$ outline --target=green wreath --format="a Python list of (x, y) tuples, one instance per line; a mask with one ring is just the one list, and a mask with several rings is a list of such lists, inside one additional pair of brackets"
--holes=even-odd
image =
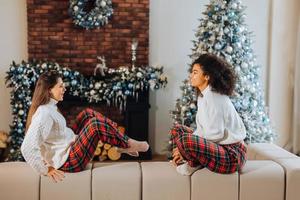
[[(70, 0), (69, 12), (72, 18), (73, 18), (73, 22), (77, 25), (87, 29), (90, 29), (103, 26), (107, 24), (113, 13), (112, 2), (111, 0), (97, 0), (93, 1), (89, 0)], [(88, 11), (87, 12), (87, 7), (91, 4), (93, 4), (89, 7), (93, 7)]]

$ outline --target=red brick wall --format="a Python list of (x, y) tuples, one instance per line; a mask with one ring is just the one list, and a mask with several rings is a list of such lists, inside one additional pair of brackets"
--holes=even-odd
[[(94, 68), (99, 61), (95, 57), (105, 55), (107, 66), (113, 68), (120, 66), (131, 66), (131, 43), (133, 38), (138, 38), (137, 66), (148, 64), (149, 15), (149, 0), (112, 0), (113, 4), (114, 13), (107, 25), (98, 29), (87, 30), (74, 24), (71, 17), (68, 13), (69, 4), (69, 0), (27, 0), (28, 34), (28, 49), (29, 59), (47, 60), (56, 62), (63, 66), (69, 67), (86, 75), (92, 75)], [(86, 107), (90, 107), (102, 113), (122, 125), (124, 117), (117, 108), (99, 104), (100, 105), (83, 104), (78, 101), (78, 105), (67, 106), (68, 102), (60, 108), (67, 120), (69, 126), (72, 124), (77, 114)]]
[(28, 49), (29, 59), (38, 59), (58, 62), (60, 65), (67, 66), (84, 74), (91, 75), (96, 64), (100, 62), (96, 57), (98, 55), (105, 55), (107, 66), (113, 68), (124, 65), (131, 66), (131, 42), (134, 37), (138, 39), (137, 65), (144, 65), (148, 64), (148, 50), (149, 28), (149, 0), (112, 0), (113, 4), (114, 13), (108, 24), (98, 29), (87, 30), (80, 27), (76, 27), (73, 23), (71, 18), (68, 13), (69, 0), (27, 0), (28, 30)]

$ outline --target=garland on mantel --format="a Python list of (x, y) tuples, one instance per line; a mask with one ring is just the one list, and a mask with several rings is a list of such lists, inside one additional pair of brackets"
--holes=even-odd
[(37, 62), (39, 61), (27, 62), (24, 61), (20, 64), (12, 63), (7, 74), (6, 81), (7, 87), (12, 88), (11, 95), (11, 101), (13, 120), (10, 133), (11, 147), (7, 160), (12, 161), (23, 160), (20, 149), (24, 136), (27, 113), (31, 104), (31, 100), (35, 84), (41, 74), (46, 71), (51, 70), (57, 70), (63, 77), (67, 89), (67, 93), (73, 96), (77, 96), (92, 103), (105, 102), (109, 105), (118, 106), (120, 110), (126, 109), (126, 100), (128, 96), (132, 96), (138, 99), (138, 92), (148, 89), (156, 90), (166, 86), (167, 82), (167, 78), (163, 74), (163, 67), (154, 67), (150, 66), (130, 68), (124, 67), (120, 67), (116, 69), (109, 68), (106, 72), (106, 76), (101, 78), (94, 76), (87, 78), (79, 72), (68, 68), (59, 66), (57, 63), (47, 62)]

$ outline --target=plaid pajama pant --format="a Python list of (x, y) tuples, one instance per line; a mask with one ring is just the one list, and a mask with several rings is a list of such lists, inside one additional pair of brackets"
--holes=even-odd
[(188, 163), (192, 167), (198, 167), (202, 168), (206, 167), (211, 171), (218, 173), (227, 174), (233, 173), (241, 170), (244, 165), (246, 161), (246, 154), (247, 150), (245, 145), (241, 142), (232, 144), (224, 145), (219, 144), (212, 142), (197, 135), (193, 135), (193, 130), (185, 126), (177, 124), (170, 131), (171, 136), (171, 140), (173, 149), (177, 147), (182, 156)]
[(125, 135), (121, 134), (118, 130), (118, 125), (114, 122), (100, 113), (88, 108), (79, 113), (76, 118), (74, 125), (72, 127), (73, 130), (78, 136), (73, 144), (72, 142), (68, 159), (67, 160), (60, 169), (61, 170), (67, 172), (78, 172), (83, 170), (93, 157), (99, 141), (100, 140), (105, 143), (108, 143), (114, 146), (124, 148), (128, 148), (128, 142), (127, 142), (129, 138)]

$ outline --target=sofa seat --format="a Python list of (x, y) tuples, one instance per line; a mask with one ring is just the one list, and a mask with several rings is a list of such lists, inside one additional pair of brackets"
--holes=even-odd
[(46, 176), (41, 176), (40, 185), (40, 200), (50, 200), (69, 199), (76, 200), (91, 199), (91, 178), (92, 178), (91, 174), (92, 164), (89, 164), (86, 168), (86, 170), (76, 173), (65, 173), (65, 177), (63, 181), (55, 183), (51, 179)]
[(141, 189), (142, 185), (141, 178), (141, 173), (140, 164), (137, 162), (113, 162), (107, 163), (95, 163), (92, 172), (93, 176), (92, 177), (92, 199), (111, 200), (111, 199), (130, 200), (141, 200)]
[[(294, 200), (299, 200), (300, 192), (299, 188), (300, 182), (300, 158), (284, 150), (277, 146), (268, 144), (256, 144), (249, 147), (249, 154), (251, 159), (247, 161), (241, 172), (230, 174), (217, 174), (205, 169), (198, 170), (191, 176), (183, 176), (177, 173), (175, 167), (169, 162), (155, 162), (151, 161), (147, 162), (111, 162), (95, 163), (88, 165), (84, 171), (77, 173), (65, 173), (65, 178), (62, 182), (54, 183), (48, 177), (40, 176), (24, 162), (14, 162), (0, 163), (0, 199), (7, 200), (61, 200), (96, 200), (100, 199), (107, 200), (192, 200), (204, 199), (209, 200)], [(250, 160), (255, 158), (263, 159), (265, 160)]]
[(22, 200), (20, 199), (29, 200), (39, 200), (39, 193), (40, 177), (27, 163), (23, 162), (5, 162), (0, 164), (0, 199), (7, 200)]
[(169, 162), (145, 162), (141, 164), (142, 174), (143, 196), (142, 200), (149, 200), (160, 199), (164, 200), (185, 199), (190, 199), (191, 194), (190, 191), (190, 176), (183, 176), (177, 173), (174, 166)]
[(285, 176), (284, 169), (280, 165), (273, 161), (269, 160), (251, 160), (248, 161), (240, 174), (239, 182), (240, 190), (239, 195), (239, 199), (248, 200), (266, 200), (264, 199), (280, 200), (284, 199), (285, 181)]

